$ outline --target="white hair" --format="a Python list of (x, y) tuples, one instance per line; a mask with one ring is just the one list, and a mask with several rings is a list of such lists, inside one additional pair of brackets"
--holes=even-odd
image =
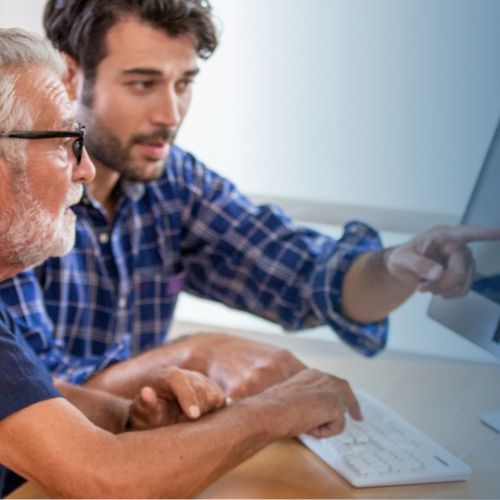
[[(33, 124), (35, 111), (27, 101), (19, 98), (16, 92), (16, 79), (22, 71), (37, 66), (43, 67), (53, 71), (58, 76), (62, 76), (65, 70), (65, 64), (63, 58), (51, 45), (49, 41), (35, 34), (15, 28), (0, 29), (0, 132), (6, 132), (18, 129), (30, 130)], [(15, 165), (24, 164), (25, 160), (26, 142), (21, 140), (4, 140), (0, 139), (0, 156)]]

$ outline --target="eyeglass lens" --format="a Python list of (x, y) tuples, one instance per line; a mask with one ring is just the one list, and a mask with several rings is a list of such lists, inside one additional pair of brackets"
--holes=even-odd
[(75, 156), (77, 165), (79, 165), (81, 161), (83, 149), (84, 141), (83, 137), (79, 138), (78, 138), (73, 142), (72, 149)]

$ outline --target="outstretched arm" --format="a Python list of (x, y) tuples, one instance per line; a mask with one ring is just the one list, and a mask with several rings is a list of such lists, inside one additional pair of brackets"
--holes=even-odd
[(343, 313), (352, 320), (362, 323), (368, 323), (378, 321), (385, 317), (403, 302), (416, 290), (423, 292), (429, 291), (447, 298), (459, 297), (467, 293), (471, 285), (474, 271), (474, 261), (467, 244), (476, 241), (491, 241), (500, 239), (500, 229), (469, 226), (448, 227), (438, 226), (417, 236), (407, 243), (378, 253), (370, 253), (362, 255), (355, 260), (345, 277), (342, 299)]

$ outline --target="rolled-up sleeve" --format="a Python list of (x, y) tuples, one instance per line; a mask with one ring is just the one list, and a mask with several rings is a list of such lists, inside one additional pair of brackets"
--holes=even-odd
[(312, 286), (312, 294), (313, 306), (325, 323), (332, 327), (341, 338), (351, 346), (363, 354), (369, 356), (376, 354), (386, 346), (388, 330), (388, 320), (372, 323), (362, 324), (351, 321), (341, 314), (342, 308), (342, 293), (344, 280), (347, 272), (356, 258), (364, 253), (380, 251), (382, 247), (378, 233), (371, 227), (355, 220), (345, 226), (343, 236), (336, 242), (335, 250), (326, 262), (317, 269), (314, 275)]

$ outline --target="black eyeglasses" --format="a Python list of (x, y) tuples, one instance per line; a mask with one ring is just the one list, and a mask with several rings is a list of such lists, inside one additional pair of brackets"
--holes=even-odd
[(80, 164), (82, 156), (84, 144), (85, 127), (81, 124), (77, 124), (77, 130), (71, 131), (15, 131), (0, 133), (0, 137), (22, 139), (40, 139), (72, 137), (76, 138), (72, 145), (72, 150), (75, 156), (78, 165)]

